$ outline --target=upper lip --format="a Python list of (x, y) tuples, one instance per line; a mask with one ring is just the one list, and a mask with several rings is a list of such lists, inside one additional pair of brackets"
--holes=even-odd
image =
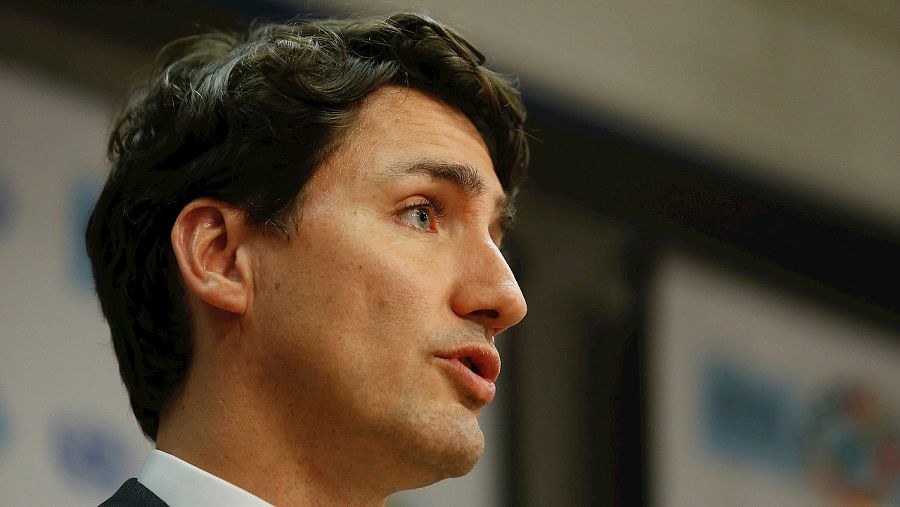
[(500, 357), (495, 348), (487, 345), (477, 345), (473, 344), (457, 348), (450, 351), (437, 353), (436, 356), (443, 359), (454, 359), (458, 360), (471, 369), (475, 373), (491, 383), (495, 382), (499, 375), (501, 367), (501, 362)]

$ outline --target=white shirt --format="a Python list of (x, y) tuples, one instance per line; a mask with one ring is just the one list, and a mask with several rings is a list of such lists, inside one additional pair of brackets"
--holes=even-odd
[(171, 507), (271, 507), (273, 506), (245, 490), (207, 472), (170, 454), (154, 448), (149, 454), (137, 479), (143, 485)]

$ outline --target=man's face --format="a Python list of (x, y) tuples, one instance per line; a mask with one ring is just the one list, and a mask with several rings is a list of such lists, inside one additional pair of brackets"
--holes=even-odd
[(305, 187), (298, 231), (287, 241), (270, 237), (256, 255), (254, 295), (246, 326), (259, 372), (258, 382), (283, 432), (307, 458), (322, 460), (322, 468), (350, 465), (341, 460), (396, 476), (400, 487), (412, 487), (468, 472), (483, 450), (483, 437), (475, 417), (493, 395), (492, 381), (500, 369), (493, 336), (523, 319), (526, 309), (524, 298), (498, 247), (506, 214), (504, 194), (483, 141), (466, 116), (418, 91), (387, 86), (367, 97), (342, 145), (323, 164)]

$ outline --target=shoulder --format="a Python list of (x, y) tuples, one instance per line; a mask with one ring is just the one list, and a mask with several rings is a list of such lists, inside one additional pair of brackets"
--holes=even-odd
[(158, 497), (134, 478), (127, 481), (108, 499), (98, 507), (167, 507), (167, 504)]

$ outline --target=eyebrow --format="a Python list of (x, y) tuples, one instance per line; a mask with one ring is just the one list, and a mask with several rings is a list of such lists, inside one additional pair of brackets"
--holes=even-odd
[(419, 160), (411, 164), (394, 167), (392, 172), (398, 175), (424, 174), (433, 178), (446, 181), (458, 187), (471, 197), (478, 197), (486, 192), (487, 186), (477, 170), (467, 164), (460, 164), (442, 161), (426, 160)]
[[(460, 189), (469, 197), (478, 197), (487, 192), (487, 185), (476, 169), (467, 164), (463, 164), (425, 159), (416, 161), (410, 164), (401, 164), (391, 168), (391, 174), (399, 176), (408, 175), (426, 175), (436, 179), (445, 181)], [(496, 198), (494, 203), (495, 217), (493, 221), (500, 227), (502, 233), (506, 232), (511, 226), (515, 214), (510, 197), (505, 192)]]

